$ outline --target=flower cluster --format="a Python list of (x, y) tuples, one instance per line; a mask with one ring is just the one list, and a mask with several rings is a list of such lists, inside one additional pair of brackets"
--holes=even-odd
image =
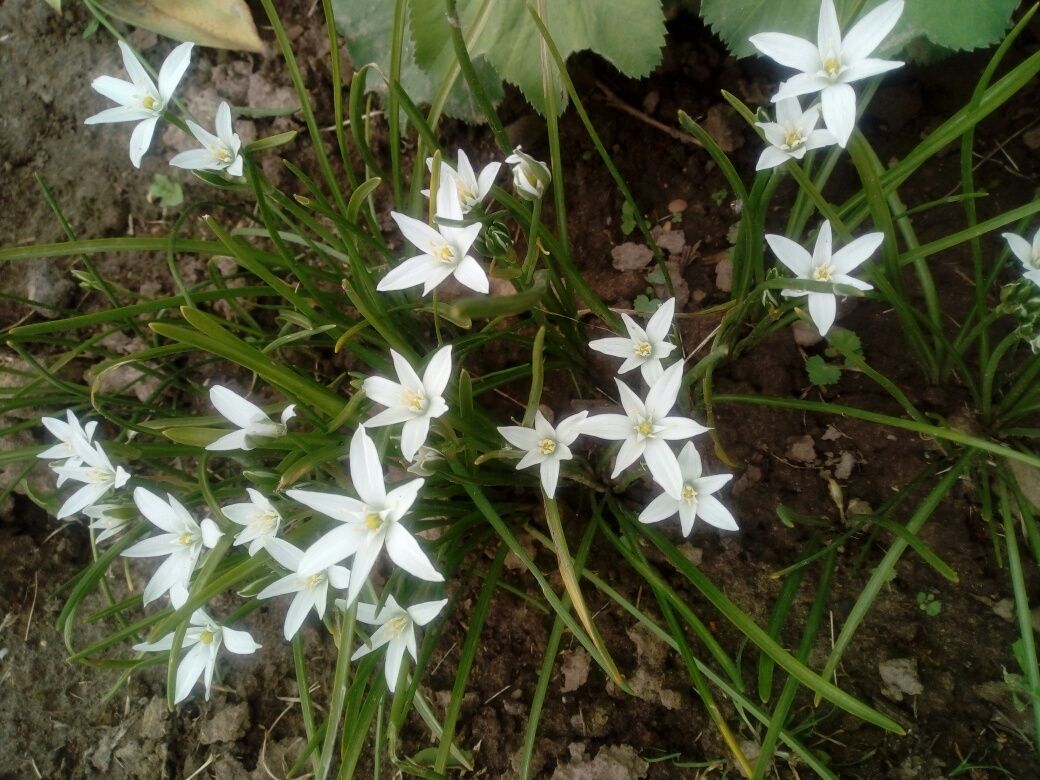
[[(853, 132), (857, 115), (856, 96), (852, 83), (899, 67), (904, 63), (879, 59), (870, 56), (894, 28), (904, 9), (904, 0), (888, 0), (863, 16), (843, 37), (833, 0), (822, 0), (816, 43), (786, 33), (766, 32), (751, 36), (750, 42), (766, 56), (799, 72), (780, 85), (772, 100), (776, 105), (776, 121), (756, 123), (768, 143), (756, 166), (758, 170), (775, 168), (791, 160), (800, 161), (808, 151), (836, 144), (844, 149)], [(791, 240), (779, 235), (764, 236), (779, 261), (800, 279), (827, 285), (838, 284), (862, 290), (872, 290), (872, 286), (848, 275), (877, 249), (884, 237), (880, 232), (860, 237), (838, 252), (832, 252), (832, 230), (828, 220), (819, 229), (813, 255)], [(836, 292), (814, 289), (808, 291), (792, 286), (781, 293), (787, 297), (807, 296), (808, 312), (822, 337), (827, 334), (837, 315)], [(803, 111), (798, 96), (819, 93), (820, 102)], [(822, 115), (826, 129), (816, 127)]]
[(677, 457), (668, 442), (687, 440), (709, 430), (690, 418), (673, 415), (682, 381), (684, 361), (680, 359), (665, 370), (661, 363), (676, 347), (666, 340), (673, 324), (674, 298), (661, 304), (644, 329), (626, 314), (622, 315), (628, 336), (594, 340), (589, 344), (592, 349), (624, 360), (618, 370), (619, 375), (638, 367), (649, 389), (643, 399), (618, 378), (616, 382), (624, 414), (609, 413), (590, 416), (582, 412), (560, 421), (554, 428), (539, 411), (532, 428), (516, 426), (500, 427), (499, 431), (508, 442), (525, 453), (517, 465), (518, 470), (538, 464), (543, 489), (550, 498), (554, 496), (558, 481), (561, 461), (572, 459), (571, 446), (580, 435), (621, 442), (611, 477), (615, 478), (639, 459), (643, 460), (652, 478), (663, 490), (640, 515), (641, 522), (652, 523), (679, 514), (684, 535), (691, 533), (696, 515), (718, 528), (737, 530), (736, 522), (727, 509), (711, 495), (730, 479), (731, 475), (702, 477), (700, 459), (691, 441)]
[[(190, 63), (192, 43), (182, 43), (173, 50), (160, 67), (157, 84), (149, 75), (144, 65), (125, 42), (119, 41), (124, 66), (130, 81), (107, 76), (99, 76), (91, 84), (96, 91), (118, 104), (86, 119), (85, 124), (137, 122), (131, 136), (129, 151), (132, 164), (138, 168), (151, 143), (158, 120), (167, 115), (176, 89)], [(242, 176), (241, 138), (234, 132), (230, 105), (221, 101), (216, 113), (215, 124), (216, 134), (211, 133), (190, 119), (185, 120), (185, 125), (202, 147), (177, 154), (169, 161), (172, 166), (195, 170), (225, 171), (232, 176)]]
[[(904, 7), (904, 0), (888, 0), (865, 15), (843, 37), (833, 0), (822, 0), (816, 43), (786, 33), (766, 32), (751, 36), (750, 41), (758, 50), (778, 63), (800, 72), (781, 84), (772, 101), (777, 104), (777, 123), (762, 125), (772, 146), (759, 162), (759, 169), (780, 164), (791, 158), (798, 159), (809, 149), (836, 143), (844, 149), (852, 134), (857, 116), (856, 95), (852, 83), (901, 67), (903, 62), (878, 59), (870, 56), (897, 24)], [(803, 114), (797, 99), (799, 95), (820, 94), (820, 109), (811, 108)], [(813, 132), (821, 111), (829, 135), (823, 136)]]
[[(490, 288), (487, 272), (471, 252), (482, 228), (480, 220), (460, 225), (478, 209), (489, 194), (502, 163), (492, 162), (476, 174), (465, 152), (459, 149), (457, 168), (441, 161), (436, 173), (439, 183), (434, 195), (434, 208), (433, 226), (405, 214), (391, 211), (391, 215), (406, 239), (420, 252), (391, 269), (378, 283), (377, 289), (384, 292), (402, 290), (422, 285), (422, 295), (428, 295), (449, 277), (454, 277), (460, 284), (479, 293), (488, 293)], [(512, 168), (516, 193), (525, 199), (536, 200), (542, 196), (551, 179), (549, 168), (518, 149), (505, 160)], [(431, 157), (426, 163), (432, 172), (435, 162)], [(431, 196), (430, 190), (424, 190), (424, 194)]]

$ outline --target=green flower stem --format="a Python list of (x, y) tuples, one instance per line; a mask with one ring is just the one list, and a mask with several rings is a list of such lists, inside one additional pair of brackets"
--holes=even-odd
[(562, 580), (572, 606), (593, 642), (608, 665), (605, 669), (618, 686), (623, 685), (623, 678), (611, 656), (596, 626), (585, 602), (575, 571), (574, 561), (569, 551), (558, 506), (555, 500), (543, 495), (546, 520), (553, 543)]
[(1023, 660), (1023, 670), (1025, 674), (1033, 716), (1035, 744), (1034, 749), (1040, 752), (1040, 669), (1034, 636), (1031, 609), (1016, 534), (1016, 520), (1009, 504), (1006, 487), (1001, 486), (1000, 493), (1001, 516), (1003, 520), (1004, 538), (1008, 560), (1008, 568), (1014, 595), (1016, 620), (1018, 624)]
[[(1012, 331), (1000, 341), (990, 354), (987, 350), (988, 359), (981, 373), (981, 380), (982, 384), (981, 393), (980, 415), (983, 422), (990, 422), (993, 406), (993, 383), (996, 376), (996, 371), (1005, 353), (1010, 349), (1018, 345), (1021, 339), (1017, 332)], [(980, 342), (980, 354), (982, 353)]]
[(538, 231), (540, 223), (540, 217), (542, 200), (535, 201), (532, 208), (530, 225), (527, 234), (527, 251), (523, 262), (521, 275), (522, 285), (525, 289), (531, 285), (536, 267), (539, 253)]
[[(565, 627), (564, 621), (557, 615), (547, 642), (535, 689), (532, 695), (519, 765), (517, 772), (519, 780), (529, 780), (534, 752), (538, 726)], [(584, 569), (586, 560), (593, 540), (602, 520), (600, 506), (593, 504), (592, 518), (586, 528), (574, 560), (574, 570), (579, 577), (587, 575)], [(536, 536), (548, 549), (553, 547), (551, 540), (545, 538), (536, 532)], [(571, 607), (569, 597), (565, 593), (563, 601), (564, 610)]]
[(326, 780), (335, 754), (336, 743), (339, 732), (339, 723), (343, 714), (345, 698), (349, 684), (356, 612), (356, 601), (341, 618), (340, 632), (337, 644), (337, 658), (329, 707), (329, 714), (324, 725), (325, 731), (324, 741), (315, 771), (315, 780)]
[[(299, 631), (291, 641), (293, 655), (294, 667), (296, 673), (302, 720), (304, 724), (305, 733), (308, 743), (314, 740), (316, 735), (313, 705), (310, 694), (302, 642)], [(319, 769), (319, 757), (312, 751), (311, 756), (312, 768), (316, 774)]]

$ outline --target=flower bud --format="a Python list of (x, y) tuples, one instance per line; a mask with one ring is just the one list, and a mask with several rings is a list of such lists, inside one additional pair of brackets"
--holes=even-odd
[(512, 167), (514, 187), (518, 195), (527, 200), (534, 201), (540, 199), (551, 181), (551, 174), (549, 168), (543, 163), (522, 152), (518, 146), (513, 154), (506, 158), (506, 163)]

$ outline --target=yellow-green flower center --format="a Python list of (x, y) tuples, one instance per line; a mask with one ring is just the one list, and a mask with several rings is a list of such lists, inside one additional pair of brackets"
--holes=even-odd
[(390, 619), (387, 623), (394, 637), (399, 637), (407, 628), (409, 624), (409, 618), (403, 614)]
[(814, 267), (812, 271), (812, 279), (816, 281), (825, 282), (832, 282), (835, 269), (831, 264), (821, 264), (821, 265)]
[(646, 437), (652, 436), (654, 432), (654, 426), (652, 422), (648, 420), (643, 420), (635, 425), (634, 430), (640, 435)]
[(92, 468), (90, 471), (90, 481), (93, 482), (98, 483), (106, 481), (111, 477), (110, 473), (103, 469), (97, 468)]
[(143, 108), (147, 110), (156, 110), (160, 104), (158, 102), (153, 96), (149, 95), (143, 98), (142, 103)]
[(445, 242), (430, 242), (430, 255), (440, 262), (447, 264), (453, 264), (456, 260), (456, 254), (453, 248)]
[(806, 139), (799, 128), (787, 129), (785, 135), (785, 145), (788, 150), (794, 150), (802, 146), (806, 141)]
[(230, 150), (226, 146), (221, 146), (214, 150), (214, 156), (222, 162), (225, 163), (229, 163), (233, 161), (233, 156)]
[(192, 544), (194, 540), (193, 534), (189, 532), (183, 532), (178, 538), (178, 543), (184, 546), (188, 546)]
[(652, 345), (645, 339), (635, 343), (633, 348), (636, 356), (645, 358), (650, 356), (652, 352)]
[(478, 194), (470, 187), (460, 179), (456, 181), (456, 188), (460, 203), (462, 206), (467, 207), (473, 204)]
[(199, 636), (199, 641), (201, 644), (208, 645), (212, 643), (214, 639), (215, 635), (212, 631), (208, 629), (204, 629)]
[(832, 55), (827, 58), (823, 63), (823, 67), (824, 71), (829, 77), (833, 78), (837, 76), (841, 69), (841, 63), (839, 58)]
[(544, 455), (548, 455), (555, 452), (557, 445), (555, 441), (550, 438), (546, 437), (538, 441), (537, 446), (540, 453)]
[(310, 576), (307, 580), (306, 585), (307, 589), (312, 590), (316, 588), (321, 582), (324, 574), (317, 573)]
[(410, 389), (405, 389), (402, 394), (402, 404), (411, 411), (417, 413), (423, 411), (425, 400), (422, 394)]
[(686, 502), (693, 503), (697, 498), (697, 494), (694, 488), (691, 484), (688, 483), (683, 486), (681, 493), (681, 499)]
[(373, 513), (366, 514), (364, 521), (365, 525), (369, 530), (374, 531), (378, 530), (382, 526), (383, 520), (378, 513)]

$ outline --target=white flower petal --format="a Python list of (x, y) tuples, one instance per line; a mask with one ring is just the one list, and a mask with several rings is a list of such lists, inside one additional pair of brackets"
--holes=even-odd
[(625, 358), (631, 357), (633, 352), (633, 345), (631, 339), (627, 338), (613, 337), (592, 340), (589, 344), (589, 347), (594, 350), (614, 357)]
[(403, 457), (409, 462), (413, 461), (418, 450), (425, 442), (429, 432), (430, 418), (426, 416), (407, 420), (402, 427), (401, 438), (401, 449)]
[(344, 495), (296, 489), (291, 489), (286, 492), (287, 497), (340, 522), (354, 522), (364, 513), (364, 506), (357, 500)]
[(240, 428), (248, 428), (255, 420), (268, 417), (259, 407), (228, 388), (219, 385), (215, 385), (210, 388), (209, 396), (211, 402), (221, 415)]
[(441, 600), (421, 603), (412, 606), (407, 609), (408, 614), (416, 625), (424, 626), (431, 622), (441, 611), (448, 601), (446, 598)]
[(351, 440), (349, 463), (352, 483), (359, 496), (366, 504), (379, 505), (385, 500), (386, 494), (382, 469), (374, 443), (367, 433), (364, 426), (360, 425)]
[(765, 55), (780, 64), (804, 72), (813, 72), (819, 69), (821, 62), (820, 52), (817, 47), (807, 40), (789, 34), (774, 32), (766, 32), (751, 36), (749, 40), (752, 45)]
[(885, 37), (893, 30), (903, 11), (904, 5), (903, 0), (889, 0), (862, 17), (848, 32), (842, 42), (843, 54), (851, 60), (863, 60), (875, 51)]
[[(1033, 254), (1031, 245), (1022, 237), (1009, 232), (1006, 232), (1001, 234), (1008, 244), (1011, 251), (1019, 260), (1022, 264), (1028, 268), (1032, 268), (1032, 256)], [(1038, 236), (1040, 236), (1040, 231), (1038, 231)]]
[(560, 460), (552, 457), (543, 461), (540, 466), (540, 477), (543, 488), (547, 496), (554, 497), (559, 477), (560, 469)]
[(287, 611), (283, 630), (286, 641), (290, 641), (295, 636), (313, 605), (313, 596), (308, 590), (300, 590), (293, 599)]
[(857, 238), (833, 254), (831, 262), (839, 274), (848, 274), (873, 255), (883, 242), (885, 236), (880, 232), (875, 232)]
[(827, 129), (834, 135), (839, 146), (844, 149), (855, 127), (856, 115), (856, 95), (852, 87), (846, 84), (832, 84), (821, 92), (822, 112)]
[(808, 308), (811, 319), (816, 326), (821, 336), (825, 336), (834, 322), (836, 315), (836, 300), (834, 294), (809, 292), (808, 297)]
[(678, 511), (680, 502), (670, 496), (666, 493), (662, 493), (653, 499), (643, 510), (638, 517), (639, 522), (647, 524), (659, 522), (675, 515)]
[(672, 495), (677, 495), (681, 493), (683, 481), (682, 476), (676, 456), (664, 441), (657, 439), (647, 440), (643, 455), (644, 459), (652, 477), (665, 491)]
[(389, 529), (386, 539), (386, 547), (389, 557), (399, 566), (414, 576), (427, 581), (438, 582), (443, 581), (443, 576), (438, 572), (413, 536), (401, 524), (395, 523)]
[(385, 676), (387, 683), (388, 690), (393, 693), (399, 676), (403, 660), (405, 649), (405, 645), (399, 641), (389, 642), (386, 652), (385, 663)]
[(141, 161), (151, 142), (158, 119), (154, 117), (141, 121), (134, 129), (131, 135), (129, 151), (131, 162), (135, 167), (140, 168)]
[(901, 67), (905, 64), (900, 61), (892, 61), (876, 59), (863, 59), (848, 67), (841, 75), (840, 80), (844, 83), (853, 82), (878, 75)]
[(165, 105), (171, 98), (184, 74), (190, 62), (191, 52), (194, 43), (186, 42), (177, 46), (168, 56), (160, 68), (158, 76), (158, 91)]
[(805, 249), (795, 242), (783, 236), (772, 234), (765, 234), (765, 240), (779, 261), (785, 266), (796, 276), (800, 278), (806, 278), (811, 275), (812, 267), (812, 257)]
[(169, 160), (171, 166), (189, 170), (220, 170), (223, 166), (213, 155), (208, 149), (192, 149), (177, 154)]
[(235, 654), (244, 655), (251, 654), (262, 647), (259, 643), (255, 642), (249, 632), (230, 628), (222, 625), (221, 630), (224, 645), (228, 651)]
[(191, 648), (180, 662), (176, 672), (175, 703), (179, 703), (187, 697), (206, 668), (209, 658), (209, 651), (208, 646), (200, 643)]
[(453, 275), (460, 283), (473, 290), (480, 293), (488, 293), (490, 288), (488, 276), (481, 265), (471, 255), (466, 255), (454, 270)]
[(430, 398), (442, 395), (451, 376), (452, 367), (451, 356), (452, 349), (450, 345), (446, 345), (438, 350), (432, 357), (423, 374), (422, 384), (427, 394)]
[(697, 514), (708, 523), (723, 530), (739, 530), (737, 523), (729, 510), (712, 495), (704, 495), (699, 497), (697, 504)]
[(630, 418), (624, 415), (614, 414), (599, 414), (587, 418), (581, 426), (581, 432), (586, 435), (609, 440), (620, 440), (628, 438), (632, 431), (632, 422)]

